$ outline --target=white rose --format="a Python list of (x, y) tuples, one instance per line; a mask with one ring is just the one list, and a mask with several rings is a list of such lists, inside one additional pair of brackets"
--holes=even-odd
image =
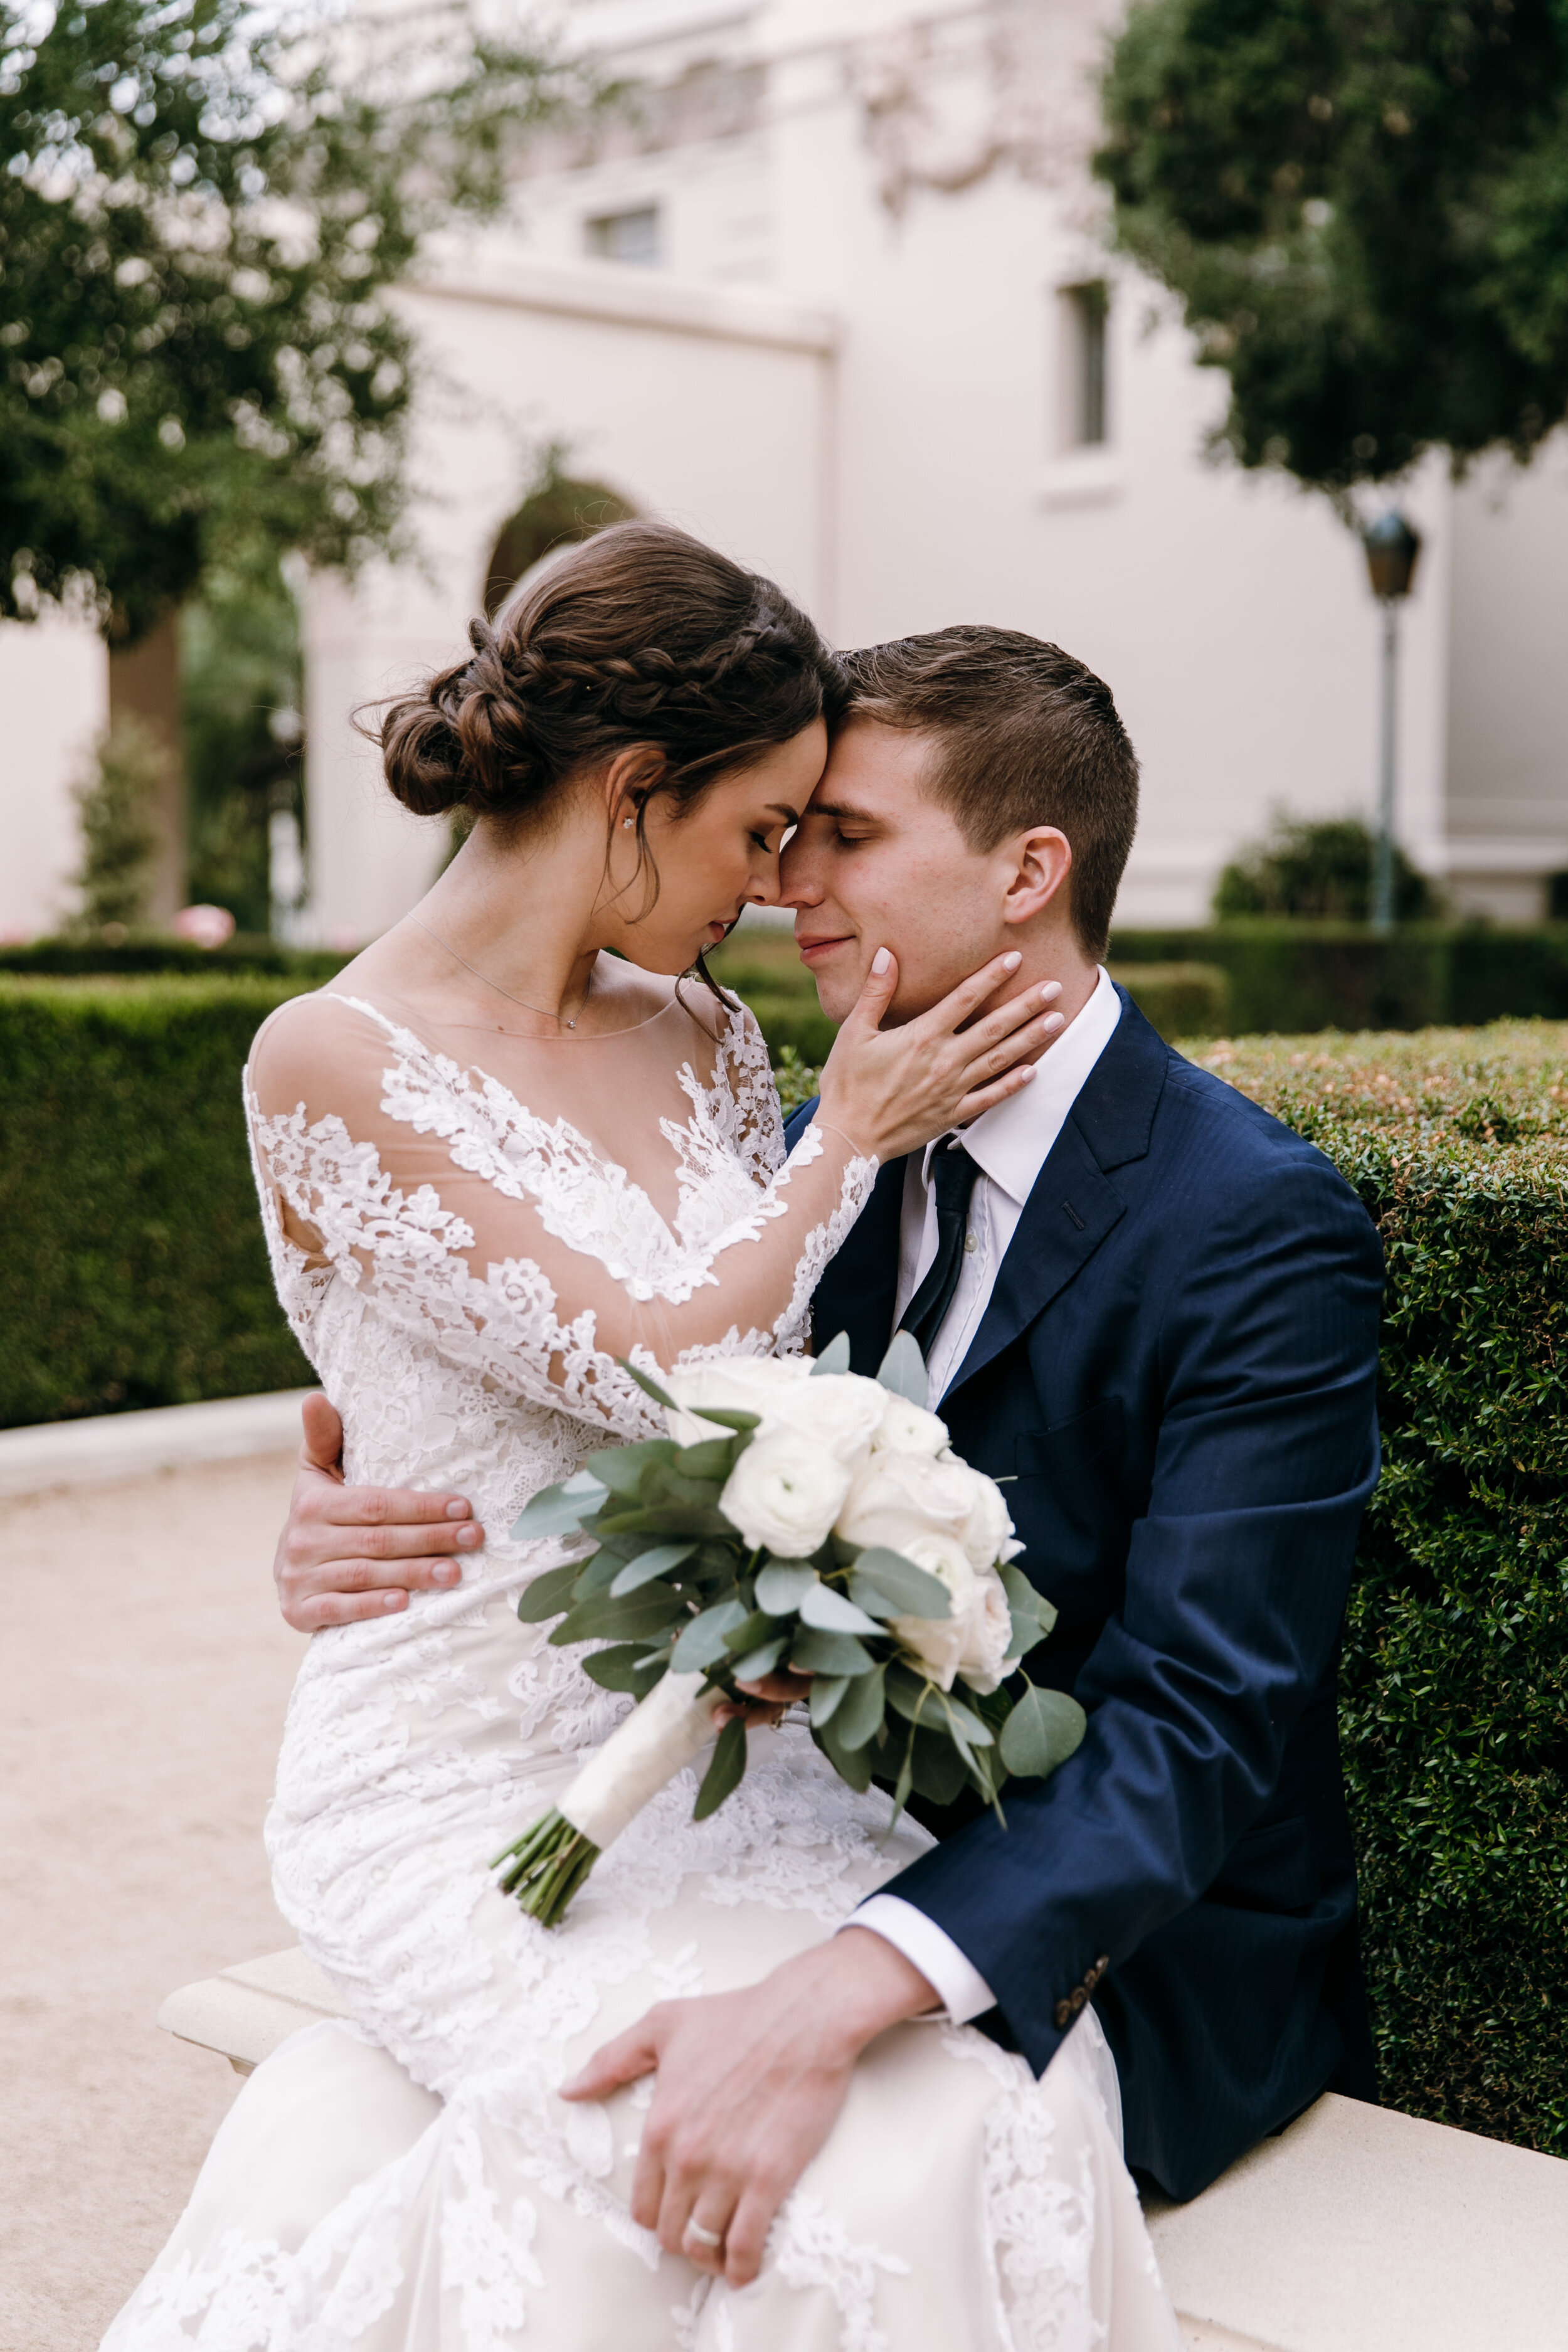
[(980, 1479), (958, 1460), (937, 1461), (923, 1454), (876, 1452), (857, 1475), (836, 1528), (846, 1542), (862, 1546), (889, 1542), (894, 1549), (908, 1550), (904, 1538), (934, 1529), (963, 1539), (980, 1498)]
[(782, 1429), (756, 1437), (739, 1458), (720, 1496), (720, 1508), (740, 1530), (749, 1548), (763, 1548), (784, 1558), (805, 1558), (815, 1552), (827, 1536), (850, 1488), (851, 1470), (819, 1444), (792, 1429)]
[(972, 1563), (980, 1570), (1014, 1558), (1026, 1548), (1015, 1539), (1013, 1524), (999, 1487), (982, 1473), (970, 1471), (976, 1490), (973, 1507), (964, 1528), (964, 1540)]
[(964, 1618), (958, 1672), (972, 1688), (982, 1694), (996, 1690), (1003, 1679), (1012, 1641), (1012, 1622), (1005, 1591), (994, 1569), (987, 1567), (975, 1575), (973, 1594)]
[(946, 1425), (937, 1415), (898, 1395), (888, 1396), (882, 1418), (873, 1440), (873, 1451), (938, 1457), (947, 1451), (951, 1440)]
[(669, 1435), (683, 1447), (725, 1435), (721, 1425), (698, 1418), (699, 1408), (706, 1406), (756, 1413), (764, 1420), (774, 1416), (786, 1395), (809, 1380), (812, 1367), (805, 1357), (729, 1356), (693, 1362), (658, 1376), (678, 1409), (666, 1414)]
[[(906, 1654), (918, 1662), (942, 1690), (950, 1690), (964, 1659), (977, 1580), (960, 1539), (952, 1534), (929, 1528), (905, 1533), (893, 1548), (942, 1582), (949, 1594), (952, 1612), (945, 1620), (902, 1616), (891, 1620), (889, 1627)], [(933, 1716), (933, 1728), (940, 1724), (940, 1716)]]
[(888, 1393), (876, 1381), (854, 1374), (816, 1375), (776, 1395), (766, 1409), (760, 1436), (770, 1435), (776, 1427), (787, 1428), (830, 1451), (840, 1463), (858, 1467), (872, 1444), (884, 1417)]

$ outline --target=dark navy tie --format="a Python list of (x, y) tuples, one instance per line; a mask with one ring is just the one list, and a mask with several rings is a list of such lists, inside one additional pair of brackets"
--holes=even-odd
[(900, 1327), (914, 1338), (928, 1363), (937, 1336), (949, 1309), (959, 1281), (970, 1202), (980, 1167), (951, 1136), (941, 1139), (931, 1156), (930, 1179), (935, 1196), (938, 1241), (934, 1260), (905, 1311)]

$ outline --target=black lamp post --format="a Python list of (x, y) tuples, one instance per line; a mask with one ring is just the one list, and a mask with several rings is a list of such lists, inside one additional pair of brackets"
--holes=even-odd
[(1400, 513), (1392, 509), (1361, 530), (1372, 589), (1382, 604), (1384, 615), (1382, 677), (1381, 744), (1378, 819), (1374, 863), (1373, 923), (1375, 931), (1386, 935), (1394, 922), (1394, 826), (1395, 785), (1397, 635), (1397, 605), (1410, 592), (1421, 543), (1419, 535)]

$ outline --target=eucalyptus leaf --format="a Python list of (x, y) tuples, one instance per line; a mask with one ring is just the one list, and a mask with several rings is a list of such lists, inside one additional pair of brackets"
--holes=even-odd
[(984, 1748), (993, 1745), (993, 1734), (984, 1722), (952, 1693), (942, 1694), (939, 1720), (945, 1721), (953, 1733), (970, 1745)]
[(849, 1677), (820, 1675), (812, 1680), (809, 1696), (809, 1713), (813, 1726), (819, 1727), (830, 1720), (847, 1693), (852, 1686)]
[(894, 1606), (895, 1613), (926, 1619), (943, 1619), (952, 1616), (952, 1598), (941, 1580), (895, 1550), (883, 1547), (869, 1547), (859, 1554), (855, 1564), (857, 1576), (870, 1580)]
[(917, 1675), (896, 1660), (888, 1665), (886, 1678), (887, 1696), (896, 1711), (912, 1723), (920, 1723), (934, 1730), (941, 1729), (942, 1717), (938, 1701), (940, 1695), (929, 1680)]
[(541, 1623), (570, 1608), (574, 1584), (584, 1570), (584, 1562), (575, 1562), (547, 1571), (529, 1583), (517, 1603), (517, 1616), (523, 1623)]
[(806, 1562), (773, 1559), (764, 1566), (756, 1578), (755, 1589), (758, 1606), (775, 1615), (784, 1615), (796, 1611), (805, 1596), (818, 1580), (816, 1570)]
[(647, 1441), (600, 1451), (589, 1456), (587, 1469), (616, 1496), (636, 1501), (642, 1472), (652, 1460), (673, 1461), (678, 1450), (672, 1439)]
[(679, 1410), (674, 1401), (663, 1388), (626, 1360), (616, 1358), (617, 1364), (649, 1398), (667, 1410)]
[(791, 1651), (791, 1666), (805, 1673), (856, 1676), (868, 1673), (875, 1664), (871, 1654), (852, 1635), (827, 1633), (803, 1625), (795, 1635)]
[(864, 1749), (845, 1749), (835, 1738), (835, 1726), (830, 1722), (820, 1728), (813, 1727), (812, 1738), (830, 1762), (838, 1775), (851, 1788), (862, 1793), (869, 1787), (872, 1776), (872, 1762)]
[(575, 1592), (576, 1600), (585, 1600), (596, 1593), (607, 1591), (628, 1562), (617, 1552), (607, 1549), (601, 1549), (580, 1569)]
[(696, 1541), (689, 1540), (683, 1543), (669, 1543), (652, 1547), (621, 1568), (609, 1587), (612, 1597), (619, 1599), (640, 1589), (644, 1585), (673, 1570), (690, 1558), (697, 1549)]
[(896, 1332), (875, 1377), (880, 1385), (923, 1409), (928, 1403), (930, 1382), (926, 1365), (918, 1344), (910, 1333), (901, 1330)]
[(849, 1684), (847, 1695), (837, 1711), (836, 1736), (846, 1749), (859, 1749), (872, 1739), (885, 1718), (885, 1673), (879, 1669), (856, 1678)]
[(1032, 1687), (1015, 1705), (1000, 1735), (1000, 1754), (1009, 1772), (1024, 1777), (1046, 1777), (1073, 1755), (1084, 1737), (1087, 1717), (1078, 1703), (1059, 1691)]
[(837, 1376), (848, 1372), (851, 1366), (851, 1346), (847, 1332), (841, 1330), (818, 1355), (813, 1364), (811, 1376)]
[(693, 1819), (699, 1821), (708, 1818), (738, 1786), (746, 1769), (747, 1754), (745, 1725), (737, 1717), (727, 1723), (720, 1733), (711, 1759), (700, 1787), (693, 1811)]
[(552, 1645), (563, 1646), (590, 1639), (629, 1640), (663, 1633), (679, 1610), (679, 1598), (669, 1585), (654, 1582), (622, 1599), (601, 1594), (576, 1604), (549, 1636)]
[(923, 1731), (917, 1734), (912, 1768), (913, 1787), (920, 1795), (937, 1804), (950, 1805), (959, 1797), (969, 1777), (963, 1759), (952, 1743), (943, 1738), (931, 1738)]
[(701, 1408), (692, 1407), (690, 1411), (694, 1418), (712, 1423), (740, 1434), (749, 1434), (760, 1426), (761, 1417), (758, 1413), (738, 1409)]
[(736, 1451), (736, 1440), (731, 1436), (703, 1441), (680, 1449), (674, 1454), (672, 1465), (680, 1476), (724, 1482), (732, 1467)]
[(626, 1643), (588, 1654), (582, 1662), (586, 1675), (602, 1687), (619, 1692), (629, 1692), (640, 1699), (653, 1687), (668, 1664), (667, 1654), (662, 1650), (649, 1650), (638, 1643)]
[(824, 1632), (877, 1635), (882, 1631), (878, 1622), (835, 1588), (818, 1580), (806, 1591), (798, 1605), (803, 1623)]
[(749, 1613), (742, 1603), (731, 1598), (708, 1608), (687, 1624), (676, 1643), (671, 1662), (673, 1668), (680, 1673), (704, 1671), (725, 1654), (725, 1634), (744, 1622)]
[(1029, 1618), (1037, 1625), (1040, 1639), (1052, 1632), (1058, 1621), (1058, 1611), (1014, 1563), (1005, 1563), (998, 1570), (1014, 1619)]
[(569, 1481), (544, 1489), (531, 1498), (511, 1526), (510, 1536), (513, 1540), (532, 1540), (578, 1531), (584, 1519), (591, 1517), (607, 1499), (608, 1491), (602, 1482), (581, 1471)]
[(773, 1671), (785, 1647), (785, 1639), (780, 1636), (741, 1657), (735, 1659), (731, 1671), (737, 1683), (760, 1681)]
[(725, 1645), (732, 1656), (746, 1653), (776, 1636), (786, 1636), (792, 1629), (781, 1624), (765, 1611), (756, 1610), (745, 1616), (742, 1622), (727, 1633)]

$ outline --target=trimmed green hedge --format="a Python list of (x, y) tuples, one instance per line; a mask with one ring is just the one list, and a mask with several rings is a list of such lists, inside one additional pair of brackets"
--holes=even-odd
[(124, 978), (161, 975), (202, 978), (266, 975), (291, 979), (303, 987), (317, 985), (334, 975), (351, 959), (349, 950), (285, 949), (265, 935), (237, 933), (217, 949), (207, 950), (163, 932), (132, 934), (119, 947), (64, 937), (41, 939), (0, 949), (0, 972), (37, 977), (92, 976)]
[(249, 1173), (238, 1078), (252, 1035), (268, 1011), (302, 984), (280, 980), (0, 980), (0, 1426), (260, 1391), (303, 1383), (311, 1376), (275, 1300)]
[(1117, 929), (1110, 943), (1112, 962), (1200, 961), (1225, 971), (1231, 989), (1228, 1022), (1238, 1033), (1294, 1033), (1320, 1029), (1415, 1029), (1435, 1024), (1481, 1024), (1507, 1016), (1568, 1018), (1568, 924), (1511, 930), (1479, 925), (1409, 925), (1381, 940), (1363, 926), (1274, 919), (1237, 920), (1199, 930)]
[(1419, 2115), (1568, 2157), (1568, 1028), (1508, 1022), (1488, 1031), (1239, 1042), (1194, 1054), (1310, 1138), (1335, 1160), (1379, 1223), (1389, 1269), (1382, 1364), (1383, 1475), (1364, 1530), (1345, 1636), (1342, 1722), (1364, 1904), (1366, 1955), (1385, 2100)]

